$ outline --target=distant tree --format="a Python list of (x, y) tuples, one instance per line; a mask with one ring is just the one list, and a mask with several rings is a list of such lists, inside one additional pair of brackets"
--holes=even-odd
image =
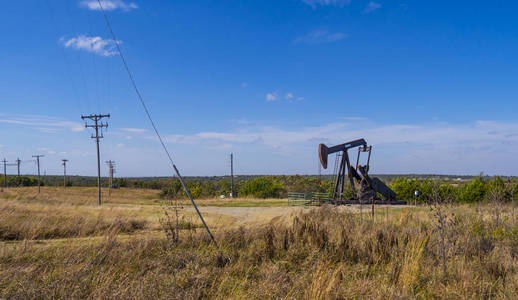
[(241, 196), (255, 197), (260, 198), (279, 198), (284, 194), (285, 190), (284, 186), (272, 177), (268, 176), (253, 179), (242, 183), (240, 186), (239, 192)]
[(173, 199), (180, 198), (184, 195), (179, 195), (182, 191), (182, 187), (180, 182), (178, 181), (180, 180), (173, 180), (166, 186), (161, 190), (160, 197), (166, 199)]
[(398, 199), (409, 201), (414, 199), (414, 194), (417, 189), (422, 195), (420, 180), (415, 179), (408, 179), (403, 177), (399, 177), (394, 180), (390, 186), (396, 194)]
[(486, 184), (480, 176), (479, 176), (463, 187), (460, 192), (459, 199), (460, 202), (471, 203), (479, 201), (484, 200), (486, 193), (487, 189)]

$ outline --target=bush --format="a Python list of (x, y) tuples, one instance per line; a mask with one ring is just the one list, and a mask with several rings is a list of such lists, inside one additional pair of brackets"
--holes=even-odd
[(423, 180), (402, 178), (398, 178), (391, 183), (391, 187), (397, 195), (397, 199), (414, 202), (415, 190), (419, 191), (418, 202), (430, 201), (430, 197), (432, 197), (432, 191), (438, 187), (441, 199), (448, 199), (453, 201), (457, 200), (459, 196), (459, 192), (458, 188), (451, 184), (447, 183), (443, 183), (437, 182), (429, 179)]
[[(12, 175), (8, 175), (7, 178), (7, 185), (11, 187), (16, 186), (37, 186), (38, 184), (37, 178), (30, 177), (26, 176), (20, 176), (20, 177)], [(4, 175), (0, 176), (0, 186), (4, 185)], [(44, 184), (44, 180), (41, 180), (40, 185), (43, 186)]]
[(460, 192), (459, 199), (460, 202), (471, 203), (483, 200), (485, 197), (487, 189), (486, 184), (480, 176), (473, 180), (468, 184), (464, 186)]
[(260, 177), (254, 179), (243, 182), (240, 187), (239, 191), (242, 196), (254, 197), (261, 198), (280, 198), (285, 192), (284, 186), (271, 177)]
[(391, 186), (392, 190), (396, 193), (398, 199), (402, 200), (409, 201), (414, 199), (414, 194), (416, 190), (420, 191), (421, 184), (420, 184), (419, 180), (415, 179), (409, 179), (401, 177), (399, 177), (392, 182)]
[(452, 201), (457, 202), (459, 198), (459, 188), (450, 184), (441, 184), (439, 188), (439, 192), (441, 199), (447, 199)]
[(178, 180), (174, 180), (169, 183), (166, 187), (162, 188), (160, 195), (161, 198), (168, 199), (174, 199), (179, 198), (181, 197), (180, 193), (183, 193), (181, 184)]

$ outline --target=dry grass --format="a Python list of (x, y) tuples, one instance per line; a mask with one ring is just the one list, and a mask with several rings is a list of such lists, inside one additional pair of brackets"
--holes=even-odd
[[(518, 217), (511, 206), (502, 206), (496, 211), (492, 205), (442, 207), (452, 221), (446, 223), (443, 234), (437, 230), (437, 219), (428, 208), (387, 210), (377, 209), (375, 222), (366, 214), (353, 213), (346, 209), (325, 207), (297, 213), (287, 220), (277, 218), (268, 224), (216, 229), (216, 237), (224, 254), (230, 260), (222, 265), (217, 252), (203, 230), (184, 226), (176, 241), (167, 240), (165, 233), (152, 235), (148, 234), (120, 235), (124, 230), (124, 224), (110, 221), (113, 216), (109, 214), (102, 217), (110, 226), (101, 231), (102, 238), (81, 239), (74, 242), (51, 243), (41, 247), (28, 241), (0, 245), (0, 298), (138, 298), (197, 299), (202, 298), (317, 299), (366, 298), (372, 299), (443, 298), (513, 298), (518, 292)], [(30, 216), (46, 206), (57, 206), (73, 216), (75, 211), (100, 209), (82, 204), (73, 205), (40, 203), (31, 204), (19, 198)], [(110, 208), (112, 215), (131, 211), (127, 217), (142, 218), (150, 211), (119, 209), (114, 206)], [(2, 200), (12, 207), (17, 199)], [(443, 253), (445, 254), (447, 273), (443, 272)], [(86, 220), (99, 217), (94, 215), (84, 214)], [(8, 210), (1, 210), (3, 218)]]
[[(97, 204), (97, 188), (89, 187), (68, 187), (66, 190), (61, 187), (42, 187), (39, 195), (37, 187), (24, 187), (20, 188), (13, 188), (3, 189), (0, 193), (0, 198), (17, 200), (19, 202), (27, 202), (36, 201), (40, 203), (53, 204), (62, 204), (64, 203), (74, 205), (93, 205)], [(155, 190), (139, 189), (113, 189), (110, 196), (107, 189), (102, 189), (102, 195), (103, 203), (108, 204), (140, 204), (147, 205), (160, 204), (159, 191)]]
[[(21, 188), (9, 188), (0, 190), (0, 199), (14, 199), (21, 202), (36, 200), (41, 203), (46, 203), (50, 204), (63, 203), (78, 205), (97, 205), (97, 188), (93, 187), (68, 187), (66, 190), (61, 187), (42, 187), (39, 195), (37, 187), (23, 187)], [(109, 205), (131, 204), (132, 205), (160, 205), (166, 201), (160, 198), (160, 190), (127, 188), (113, 189), (109, 195), (108, 189), (102, 188), (102, 194), (103, 203)], [(287, 199), (264, 199), (242, 198), (230, 199), (209, 198), (205, 199), (196, 199), (197, 206), (237, 207), (278, 207), (287, 205)], [(188, 199), (176, 201), (181, 205), (191, 205)]]
[[(111, 196), (105, 195), (102, 207), (97, 205), (97, 190), (93, 188), (67, 188), (67, 190), (57, 187), (43, 187), (41, 194), (37, 194), (37, 188), (13, 188), (0, 191), (0, 240), (24, 240), (70, 238), (93, 236), (101, 236), (113, 227), (118, 227), (121, 233), (127, 233), (158, 234), (161, 228), (159, 221), (164, 212), (163, 207), (164, 201), (158, 199), (158, 192), (151, 190), (129, 189), (114, 190)], [(225, 200), (207, 199), (198, 201), (201, 205), (206, 220), (214, 227), (226, 227), (238, 222), (242, 210), (254, 203), (260, 203), (260, 199), (248, 199), (247, 205), (243, 205), (243, 201), (226, 199)], [(178, 202), (185, 208), (179, 212), (183, 218), (190, 220), (196, 227), (201, 224), (189, 203)], [(248, 220), (255, 220), (259, 212), (255, 211), (248, 214)]]
[(122, 233), (129, 233), (139, 230), (144, 229), (147, 223), (144, 219), (126, 216), (107, 210), (78, 208), (77, 206), (67, 205), (52, 205), (36, 203), (34, 204), (20, 204), (13, 201), (5, 201), (0, 204), (0, 240), (46, 239), (100, 235), (112, 227), (117, 226)]

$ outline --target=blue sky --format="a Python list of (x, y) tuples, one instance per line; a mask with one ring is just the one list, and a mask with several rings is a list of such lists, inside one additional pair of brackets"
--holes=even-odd
[[(320, 142), (331, 145), (362, 137), (373, 145), (372, 173), (517, 174), (518, 114), (518, 59), (518, 3), (507, 1), (414, 1), (312, 0), (244, 1), (179, 1), (103, 0), (104, 5), (137, 82), (178, 167), (186, 175), (228, 175), (228, 154), (234, 151), (237, 174), (314, 174), (318, 172), (317, 147)], [(95, 1), (34, 0), (5, 2), (1, 11), (0, 71), (0, 157), (12, 162), (18, 157), (23, 160), (22, 173), (35, 173), (31, 155), (43, 153), (42, 168), (49, 174), (61, 174), (61, 158), (68, 158), (70, 174), (92, 175), (96, 173), (95, 144), (80, 118), (81, 114), (111, 113), (110, 126), (101, 142), (102, 160), (116, 160), (118, 176), (162, 176), (171, 174), (171, 170), (133, 91)]]

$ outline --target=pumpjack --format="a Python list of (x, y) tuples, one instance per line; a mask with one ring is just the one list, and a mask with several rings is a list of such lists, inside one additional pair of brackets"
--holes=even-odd
[[(323, 168), (327, 169), (329, 154), (337, 153), (341, 152), (341, 156), (340, 163), (338, 167), (334, 191), (332, 196), (331, 203), (336, 205), (347, 204), (362, 204), (366, 203), (381, 204), (406, 204), (406, 202), (396, 200), (396, 193), (378, 178), (369, 176), (370, 159), (372, 150), (372, 146), (368, 145), (366, 141), (362, 138), (334, 146), (328, 147), (321, 142), (318, 149), (320, 161)], [(356, 165), (352, 167), (347, 150), (358, 147), (358, 151)], [(353, 195), (351, 199), (344, 199), (344, 189), (347, 184), (346, 175), (350, 184)], [(359, 165), (360, 153), (367, 153), (368, 157), (365, 165)], [(355, 181), (360, 185), (356, 191)], [(379, 199), (378, 194), (382, 195), (384, 199)]]

